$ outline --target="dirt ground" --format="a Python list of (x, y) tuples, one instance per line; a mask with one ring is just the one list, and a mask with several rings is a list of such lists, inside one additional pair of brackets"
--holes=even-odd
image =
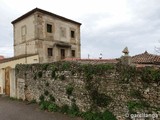
[(9, 99), (11, 98), (0, 96), (0, 120), (83, 120), (80, 118), (74, 118), (60, 113), (56, 113), (44, 111), (40, 110), (37, 104), (29, 104), (26, 102), (25, 102), (14, 100)]

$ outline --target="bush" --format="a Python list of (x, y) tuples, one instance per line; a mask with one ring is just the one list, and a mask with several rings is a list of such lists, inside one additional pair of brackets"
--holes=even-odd
[(150, 107), (150, 106), (147, 102), (143, 101), (129, 101), (127, 105), (130, 113), (136, 113), (135, 110), (142, 109), (144, 109)]
[(117, 120), (115, 116), (113, 115), (114, 114), (109, 111), (107, 110), (102, 113), (94, 113), (90, 111), (83, 113), (82, 115), (85, 120)]
[(53, 112), (51, 111), (56, 112), (58, 111), (58, 107), (55, 103), (51, 103), (50, 105), (49, 103), (48, 109), (47, 107), (48, 111)]
[(41, 110), (45, 110), (49, 108), (48, 107), (50, 104), (50, 102), (46, 101), (44, 101), (40, 103), (40, 108)]
[(68, 113), (69, 110), (69, 106), (67, 105), (63, 105), (60, 110), (60, 112), (64, 113)]
[(74, 103), (73, 103), (68, 112), (69, 112), (70, 115), (77, 116), (79, 115), (79, 110), (78, 106)]
[(114, 114), (109, 111), (107, 110), (103, 112), (102, 116), (103, 120), (117, 120), (115, 116), (113, 115)]

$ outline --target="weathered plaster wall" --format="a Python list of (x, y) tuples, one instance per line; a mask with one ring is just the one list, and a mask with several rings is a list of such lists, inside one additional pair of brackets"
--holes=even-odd
[[(30, 44), (32, 43), (33, 46), (35, 44), (29, 41), (31, 41), (35, 40), (35, 28), (34, 21), (35, 23), (34, 16), (35, 15), (32, 15), (28, 17), (22, 21), (18, 22), (19, 23), (14, 24), (14, 54), (15, 56), (27, 54), (25, 52), (26, 47), (27, 48), (26, 46), (28, 46), (26, 42), (28, 42), (28, 45), (30, 42)], [(35, 53), (34, 50), (35, 52), (34, 48), (36, 47), (32, 47), (32, 49), (30, 49), (32, 52), (32, 54)]]
[[(71, 50), (75, 50), (76, 52), (76, 58), (80, 58), (81, 54), (79, 53), (81, 52), (80, 47), (80, 26), (81, 25), (70, 22), (66, 22), (65, 20), (52, 16), (40, 13), (41, 12), (35, 12), (35, 14), (31, 15), (24, 19), (14, 24), (14, 55), (16, 56), (28, 54), (39, 54), (41, 64), (42, 63), (51, 62), (60, 60), (61, 58), (59, 51), (60, 51), (60, 47), (56, 47), (58, 46), (54, 45), (58, 42), (64, 42), (70, 45), (72, 46), (68, 48), (64, 46), (61, 47), (66, 50), (66, 56), (64, 57), (71, 57)], [(48, 52), (47, 49), (49, 48), (53, 48), (53, 56), (48, 56)], [(52, 26), (52, 31), (51, 33), (47, 32), (47, 24), (53, 25)], [(71, 38), (71, 30), (74, 30), (75, 34), (75, 39)]]
[(11, 97), (15, 97), (16, 95), (16, 88), (15, 84), (16, 86), (15, 79), (15, 73), (14, 69), (17, 63), (18, 64), (27, 64), (25, 63), (29, 64), (34, 63), (39, 63), (39, 56), (37, 55), (32, 55), (34, 56), (30, 56), (17, 59), (13, 58), (12, 59), (14, 60), (5, 61), (7, 62), (0, 63), (0, 94), (4, 94), (5, 92), (5, 74), (6, 76), (5, 71), (5, 69), (9, 67), (10, 69), (9, 73), (10, 75), (10, 95)]
[[(49, 101), (51, 96), (55, 98), (55, 103), (60, 106), (61, 106), (66, 104), (70, 106), (74, 102), (78, 106), (81, 111), (85, 111), (89, 110), (96, 111), (103, 111), (106, 109), (110, 110), (119, 120), (121, 119), (123, 120), (128, 119), (124, 116), (128, 113), (130, 114), (137, 113), (160, 113), (160, 90), (159, 83), (156, 78), (155, 81), (147, 81), (147, 75), (150, 75), (145, 73), (145, 69), (139, 70), (133, 67), (126, 66), (126, 67), (116, 65), (112, 65), (102, 64), (96, 65), (82, 64), (66, 62), (55, 62), (57, 63), (44, 64), (22, 65), (18, 65), (16, 68), (17, 90), (17, 94), (18, 98), (22, 99), (26, 99), (30, 101), (35, 99), (35, 100), (39, 101), (42, 96)], [(146, 76), (146, 78), (143, 77)]]

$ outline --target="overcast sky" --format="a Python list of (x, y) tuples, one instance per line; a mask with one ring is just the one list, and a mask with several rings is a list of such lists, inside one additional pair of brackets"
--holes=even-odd
[(160, 0), (0, 0), (0, 51), (0, 55), (4, 55), (5, 57), (9, 57), (13, 56), (13, 27), (11, 23), (14, 20), (29, 11), (37, 7), (45, 10), (68, 18), (76, 21), (82, 23), (81, 30), (81, 54), (82, 58), (87, 58), (89, 53), (90, 58), (98, 58), (100, 53), (102, 53), (104, 58), (116, 58), (122, 56), (122, 50), (127, 46), (129, 49), (131, 57), (133, 55), (142, 53), (146, 50), (150, 53), (156, 54), (155, 50), (155, 46), (160, 46)]

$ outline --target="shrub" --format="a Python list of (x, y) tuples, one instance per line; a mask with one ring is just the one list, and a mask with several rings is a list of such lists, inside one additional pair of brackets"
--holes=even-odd
[(148, 108), (150, 106), (147, 102), (143, 101), (129, 101), (127, 105), (130, 113), (135, 113), (136, 108), (137, 109), (141, 109)]
[(60, 112), (64, 113), (68, 113), (69, 109), (69, 106), (65, 104), (65, 105), (62, 106), (60, 110)]
[(61, 68), (62, 71), (69, 69), (71, 67), (71, 63), (66, 61), (62, 63)]
[(94, 113), (90, 111), (83, 113), (82, 115), (85, 120), (117, 120), (115, 116), (114, 117), (113, 113), (109, 112), (111, 111), (106, 110), (102, 113), (99, 112), (99, 113), (94, 112), (96, 113)]
[(48, 105), (48, 111), (53, 112), (51, 111), (56, 112), (58, 111), (58, 106), (54, 103), (52, 103)]
[(47, 101), (44, 101), (40, 103), (40, 109), (43, 110), (45, 110), (49, 108), (47, 107), (51, 104)]
[(79, 110), (78, 106), (74, 103), (73, 103), (68, 112), (69, 112), (70, 115), (77, 116), (79, 114)]
[(102, 115), (103, 120), (117, 120), (113, 113), (107, 110), (103, 112)]

